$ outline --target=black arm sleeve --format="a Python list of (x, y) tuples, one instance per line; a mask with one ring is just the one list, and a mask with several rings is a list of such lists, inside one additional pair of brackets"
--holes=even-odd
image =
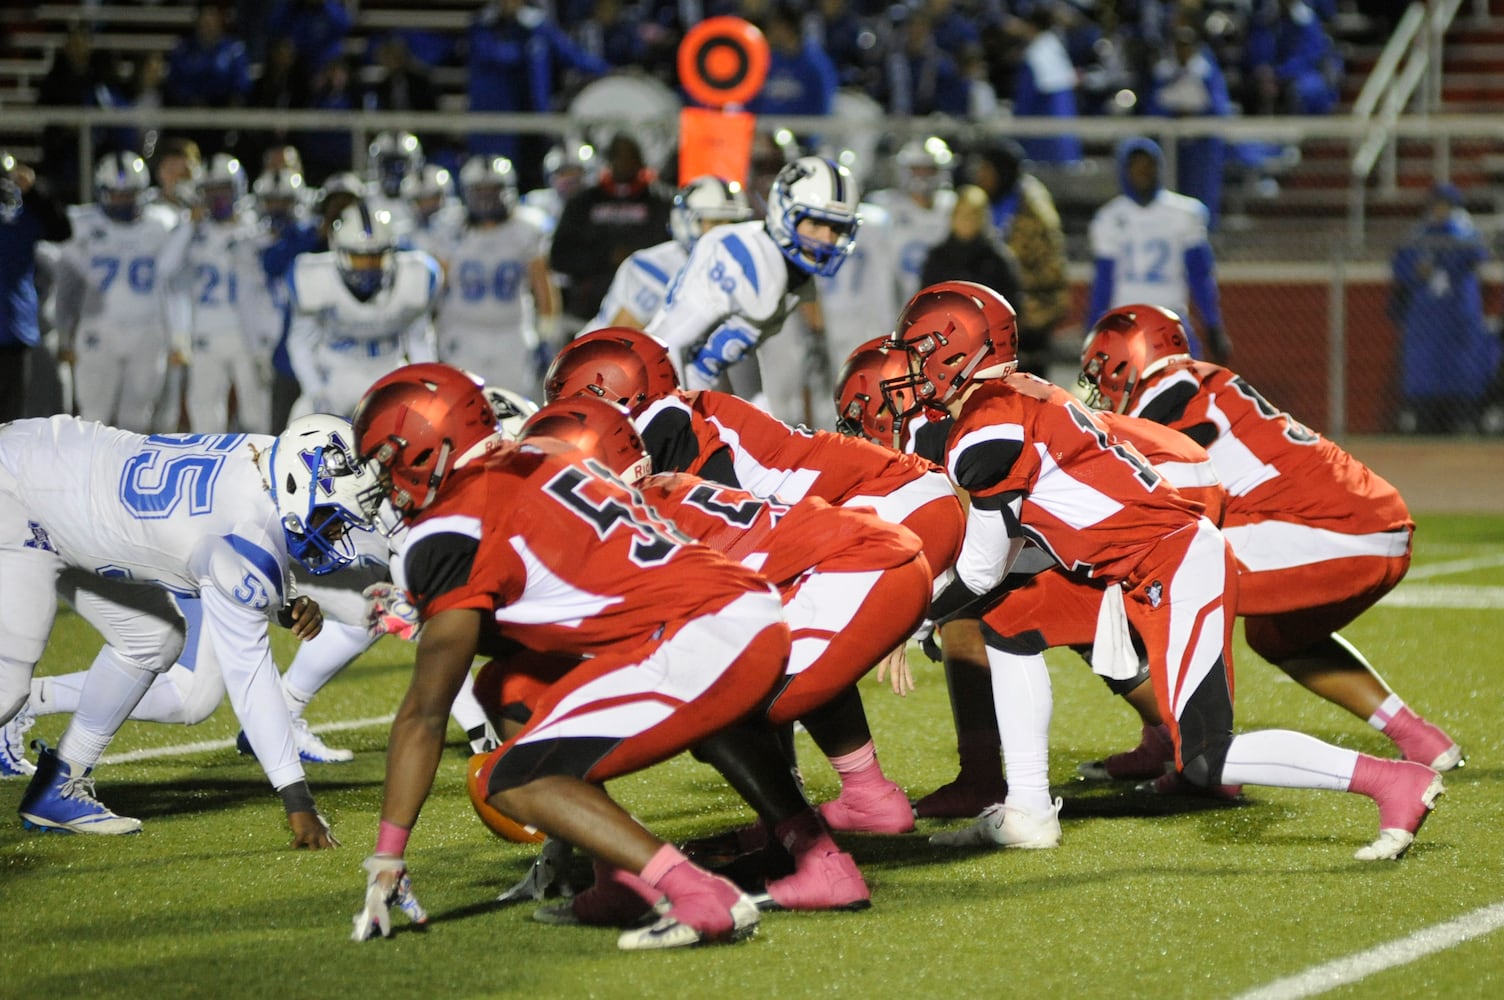
[(973, 504), (996, 510), (999, 497), (976, 497), (976, 493), (992, 488), (1006, 477), (1022, 453), (1022, 442), (1017, 440), (995, 439), (978, 442), (966, 448), (956, 459), (954, 475), (956, 484), (973, 495)]
[(440, 533), (424, 537), (408, 549), (403, 558), (408, 588), (425, 619), (430, 603), (444, 594), (464, 586), (469, 579), (478, 547), (478, 541), (470, 536), (454, 533)]
[(1172, 425), (1183, 418), (1185, 409), (1197, 393), (1197, 387), (1187, 382), (1180, 382), (1160, 394), (1137, 415), (1163, 425)]
[[(690, 414), (680, 409), (666, 408), (657, 414), (646, 427), (640, 428), (641, 437), (651, 460), (653, 472), (686, 472), (699, 456), (699, 443), (692, 430)], [(708, 474), (704, 474), (704, 478), (713, 478)], [(728, 484), (734, 484), (734, 477)]]

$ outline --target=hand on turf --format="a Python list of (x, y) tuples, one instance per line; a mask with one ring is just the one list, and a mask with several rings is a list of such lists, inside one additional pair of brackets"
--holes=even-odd
[(411, 640), (420, 626), (419, 614), (406, 591), (389, 583), (370, 584), (363, 592), (366, 603), (366, 626), (368, 634), (375, 638), (390, 634), (405, 640)]
[(403, 858), (374, 855), (365, 859), (362, 866), (368, 874), (364, 909), (353, 918), (352, 940), (361, 941), (368, 940), (378, 932), (383, 937), (390, 937), (392, 932), (391, 909), (394, 906), (404, 912), (412, 923), (422, 926), (427, 923), (427, 914), (412, 892), (411, 884)]
[(880, 684), (889, 677), (893, 692), (900, 696), (905, 696), (916, 688), (906, 654), (907, 642), (901, 644), (881, 661), (877, 667), (877, 679)]
[(340, 843), (333, 835), (328, 822), (316, 811), (296, 811), (288, 814), (288, 820), (294, 834), (292, 849), (301, 849), (318, 850), (339, 847)]

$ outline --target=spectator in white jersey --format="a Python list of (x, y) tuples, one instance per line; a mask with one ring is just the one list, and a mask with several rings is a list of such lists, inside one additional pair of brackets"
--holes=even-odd
[(1193, 303), (1203, 324), (1204, 349), (1189, 321), (1185, 323), (1193, 354), (1222, 364), (1231, 356), (1232, 345), (1224, 327), (1215, 273), (1215, 261), (1208, 233), (1209, 210), (1201, 202), (1164, 188), (1162, 181), (1163, 153), (1157, 143), (1145, 137), (1133, 137), (1120, 144), (1117, 157), (1123, 193), (1106, 204), (1093, 217), (1088, 233), (1096, 267), (1085, 320), (1089, 327), (1111, 308), (1134, 302), (1160, 306), (1186, 318)]

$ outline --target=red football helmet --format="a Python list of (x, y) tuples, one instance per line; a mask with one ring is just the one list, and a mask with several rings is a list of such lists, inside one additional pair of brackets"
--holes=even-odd
[(909, 356), (903, 345), (885, 335), (857, 346), (844, 363), (836, 383), (837, 430), (846, 435), (863, 437), (899, 448), (904, 415), (918, 408), (910, 379)]
[(1175, 362), (1191, 360), (1188, 339), (1180, 318), (1172, 311), (1154, 305), (1135, 304), (1115, 308), (1100, 318), (1086, 337), (1079, 385), (1090, 390), (1087, 402), (1092, 408), (1126, 412), (1145, 379)]
[(911, 373), (907, 384), (914, 389), (917, 402), (943, 406), (953, 400), (976, 377), (1006, 376), (1016, 368), (1018, 335), (1015, 311), (1004, 297), (986, 285), (965, 281), (946, 281), (924, 288), (911, 299), (898, 318), (894, 337), (905, 345), (911, 358)]
[(627, 411), (616, 404), (596, 397), (581, 395), (557, 400), (543, 407), (526, 421), (519, 436), (520, 441), (545, 437), (565, 442), (606, 467), (633, 486), (651, 473), (651, 461)]
[(609, 327), (588, 333), (566, 345), (553, 361), (545, 377), (545, 397), (548, 402), (586, 393), (623, 405), (635, 418), (651, 403), (669, 394), (680, 386), (666, 344), (639, 330), (623, 327)]
[(393, 509), (407, 521), (432, 504), (442, 483), (458, 461), (478, 446), (497, 435), (497, 419), (477, 379), (456, 368), (437, 363), (407, 365), (381, 378), (365, 393), (352, 418), (360, 458), (376, 465)]

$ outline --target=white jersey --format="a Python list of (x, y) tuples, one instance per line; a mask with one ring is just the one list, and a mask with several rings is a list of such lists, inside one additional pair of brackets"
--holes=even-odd
[(431, 319), (441, 293), (440, 266), (424, 251), (396, 251), (393, 281), (366, 302), (352, 295), (339, 273), (334, 252), (299, 255), (290, 271), (288, 286), (293, 314), (288, 340), (289, 357), (304, 392), (299, 411), (349, 414), (371, 383), (404, 363), (436, 360)]
[(617, 315), (624, 310), (629, 314), (638, 328), (644, 327), (663, 305), (674, 278), (688, 260), (689, 254), (676, 240), (670, 240), (634, 252), (619, 266), (594, 320), (585, 327), (586, 331), (612, 326)]
[(669, 344), (671, 357), (683, 365), (685, 387), (692, 390), (711, 387), (718, 373), (738, 361), (760, 341), (777, 333), (798, 305), (815, 297), (814, 280), (801, 281), (791, 289), (789, 263), (760, 220), (717, 226), (701, 237), (671, 287), (665, 303), (645, 329)]
[(187, 245), (186, 264), (182, 276), (187, 285), (192, 318), (193, 351), (250, 349), (258, 343), (249, 336), (243, 317), (245, 306), (241, 297), (241, 289), (264, 281), (264, 272), (259, 261), (257, 229), (252, 221), (244, 218), (223, 222), (206, 219), (191, 225), (191, 236)]
[(906, 300), (898, 298), (899, 278), (898, 245), (893, 236), (891, 215), (880, 206), (864, 202), (859, 208), (862, 224), (861, 236), (835, 276), (817, 279), (827, 347), (833, 367), (836, 371), (858, 345), (875, 337), (891, 332), (895, 319)]
[(419, 222), (415, 220), (413, 228), (406, 234), (406, 243), (408, 248), (425, 251), (442, 262), (444, 257), (444, 249), (457, 241), (465, 226), (465, 211), (463, 205), (457, 202), (448, 202), (442, 206), (425, 221)]
[(1116, 196), (1099, 210), (1089, 225), (1089, 238), (1093, 257), (1113, 261), (1113, 287), (1108, 308), (1139, 302), (1168, 308), (1183, 316), (1188, 315), (1189, 288), (1185, 264), (1185, 252), (1208, 241), (1208, 209), (1198, 200), (1163, 189), (1145, 206), (1124, 195)]
[[(189, 233), (176, 225), (177, 213), (148, 209), (134, 222), (124, 223), (111, 219), (95, 206), (88, 206), (75, 214), (73, 237), (62, 246), (56, 277), (56, 321), (66, 346), (71, 347), (77, 338), (139, 345), (156, 341), (166, 350), (169, 334), (167, 307), (170, 281), (181, 267)], [(186, 330), (174, 329), (170, 333), (186, 337)]]
[(440, 250), (446, 273), (446, 286), (436, 324), (439, 359), (482, 376), (487, 382), (532, 396), (536, 394), (527, 354), (539, 344), (530, 268), (545, 257), (542, 234), (530, 222), (514, 217), (496, 226), (465, 227), (451, 245)]
[[(897, 250), (898, 264), (898, 300), (900, 304), (906, 303), (919, 291), (922, 269), (930, 250), (950, 236), (951, 220), (956, 202), (955, 190), (944, 188), (935, 193), (931, 206), (927, 208), (916, 203), (908, 193), (897, 189), (887, 189), (873, 192), (869, 200), (887, 211), (891, 220), (890, 238)], [(870, 242), (865, 233), (859, 244)]]
[(416, 227), (416, 220), (413, 208), (406, 199), (389, 197), (383, 193), (378, 185), (372, 184), (371, 193), (362, 199), (371, 211), (386, 210), (390, 215), (394, 232), (405, 246), (411, 245), (406, 240)]
[[(272, 437), (239, 435), (140, 435), (68, 416), (15, 421), (0, 430), (0, 548), (8, 584), (49, 587), (54, 570), (36, 560), (12, 561), (11, 551), (51, 552), (60, 563), (101, 577), (152, 585), (178, 596), (202, 598), (203, 628), (214, 645), (236, 711), (274, 785), (280, 788), (303, 777), (267, 636), (268, 621), (292, 598), (285, 536), (277, 511), (256, 464), (255, 451), (272, 447)], [(30, 525), (21, 549), (11, 549), (11, 519), (20, 517)]]
[(546, 239), (550, 240), (556, 228), (564, 207), (563, 200), (551, 186), (527, 191), (520, 200), (516, 215), (531, 222), (540, 229)]

